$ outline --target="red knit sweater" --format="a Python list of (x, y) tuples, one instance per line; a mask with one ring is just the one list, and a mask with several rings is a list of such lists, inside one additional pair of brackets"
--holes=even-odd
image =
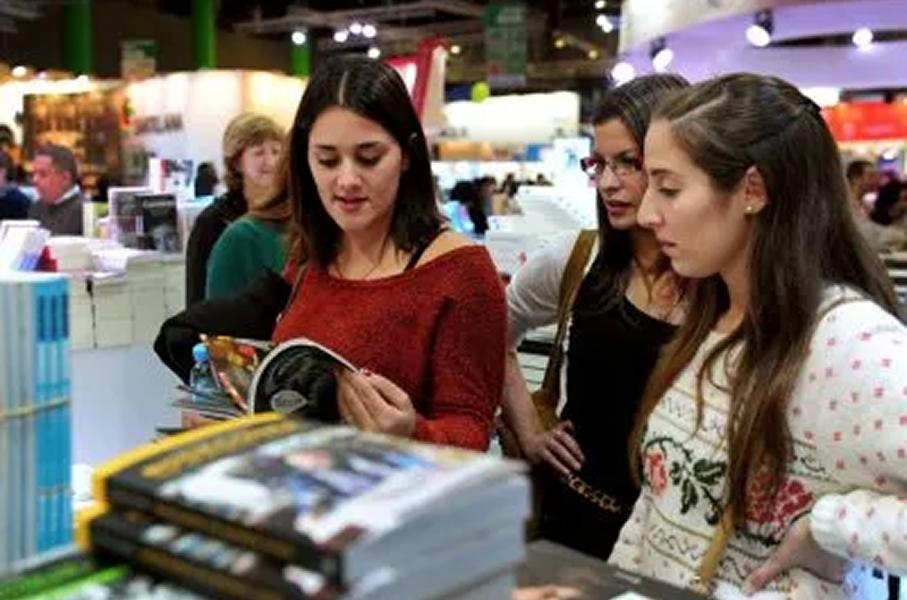
[[(483, 450), (488, 446), (493, 419), (502, 392), (506, 342), (506, 305), (502, 286), (487, 251), (481, 246), (460, 247), (399, 275), (374, 280), (352, 281), (335, 278), (318, 266), (309, 266), (297, 296), (273, 332), (277, 342), (304, 335), (335, 350), (358, 366), (387, 377), (409, 394), (417, 413), (414, 437), (419, 440)], [(285, 275), (292, 282), (295, 270), (291, 265)]]

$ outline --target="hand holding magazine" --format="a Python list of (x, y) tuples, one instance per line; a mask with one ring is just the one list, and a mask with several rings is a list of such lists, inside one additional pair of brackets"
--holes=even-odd
[(213, 418), (220, 419), (271, 411), (287, 414), (295, 414), (330, 423), (339, 422), (337, 374), (343, 370), (355, 373), (360, 372), (352, 363), (329, 348), (307, 338), (296, 338), (275, 346), (272, 342), (222, 336), (202, 336), (207, 349), (212, 371), (216, 377), (217, 390), (203, 390), (181, 386), (180, 389), (191, 393), (195, 400), (179, 400), (173, 405)]

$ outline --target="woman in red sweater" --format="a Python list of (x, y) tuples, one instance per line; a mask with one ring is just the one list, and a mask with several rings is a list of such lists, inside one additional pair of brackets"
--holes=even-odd
[(426, 140), (405, 86), (396, 71), (378, 61), (357, 57), (330, 59), (313, 75), (298, 109), (289, 142), (289, 191), (299, 238), (292, 251), (285, 279), (298, 285), (272, 335), (276, 342), (303, 336), (329, 346), (359, 366), (363, 371), (338, 375), (338, 406), (343, 419), (359, 428), (477, 449), (487, 448), (494, 413), (501, 394), (505, 353), (506, 307), (501, 284), (487, 250), (445, 229), (435, 200)]

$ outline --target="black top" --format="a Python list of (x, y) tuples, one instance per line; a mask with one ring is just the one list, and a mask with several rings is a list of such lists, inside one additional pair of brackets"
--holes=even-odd
[(228, 226), (247, 211), (247, 203), (241, 192), (231, 191), (217, 198), (198, 215), (191, 231), (187, 245), (186, 268), (186, 303), (187, 307), (205, 298), (208, 259), (215, 244)]
[[(621, 527), (629, 515), (638, 493), (630, 475), (628, 456), (628, 441), (643, 392), (662, 345), (670, 339), (676, 327), (648, 316), (623, 297), (600, 315), (574, 309), (567, 353), (567, 402), (560, 417), (573, 423), (575, 436), (586, 460), (578, 475), (587, 483), (616, 499), (620, 506), (620, 513), (605, 511), (552, 477), (548, 480), (543, 498), (540, 535), (589, 554), (607, 559)], [(577, 304), (582, 302), (583, 288)]]
[(31, 202), (27, 196), (15, 187), (9, 186), (4, 188), (0, 188), (0, 221), (5, 220), (19, 220), (27, 218)]

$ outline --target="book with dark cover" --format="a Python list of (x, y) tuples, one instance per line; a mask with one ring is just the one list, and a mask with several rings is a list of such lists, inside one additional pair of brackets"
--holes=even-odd
[(517, 593), (516, 598), (532, 598), (531, 589), (544, 590), (553, 586), (566, 590), (564, 597), (593, 598), (604, 600), (707, 600), (702, 595), (618, 568), (598, 559), (549, 541), (537, 541), (528, 546), (526, 559), (517, 573), (518, 585), (523, 594)]
[(469, 507), (470, 496), (509, 482), (523, 467), (487, 455), (364, 432), (341, 426), (320, 426), (270, 412), (214, 425), (159, 441), (121, 457), (96, 470), (95, 497), (110, 504), (116, 510), (140, 510), (158, 519), (270, 556), (278, 561), (297, 564), (346, 585), (368, 573), (377, 562), (387, 561), (391, 537), (394, 541), (391, 553), (406, 553), (407, 534), (424, 535), (435, 527), (442, 532), (463, 528), (465, 524), (433, 518), (436, 512)]
[(121, 512), (109, 512), (101, 505), (84, 515), (79, 527), (81, 536), (89, 539), (92, 550), (101, 555), (132, 564), (138, 568), (200, 593), (214, 597), (239, 600), (330, 600), (341, 597), (341, 590), (317, 574), (291, 566), (284, 566), (258, 553), (150, 517), (137, 511)]
[(172, 194), (144, 194), (137, 197), (140, 204), (142, 229), (140, 239), (140, 247), (144, 249), (151, 249), (167, 253), (180, 253), (182, 248), (178, 231), (178, 217), (176, 197)]

